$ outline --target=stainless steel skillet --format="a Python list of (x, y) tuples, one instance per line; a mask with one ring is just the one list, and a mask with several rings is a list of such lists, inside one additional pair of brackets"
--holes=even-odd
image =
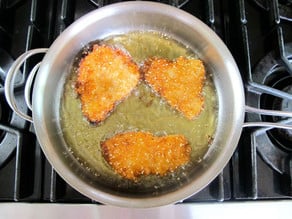
[[(244, 123), (245, 111), (250, 112), (270, 114), (275, 112), (279, 116), (291, 116), (292, 113), (264, 111), (245, 106), (244, 86), (237, 66), (232, 56), (222, 41), (209, 27), (193, 16), (179, 9), (159, 3), (137, 1), (114, 4), (96, 10), (89, 13), (76, 21), (65, 30), (55, 41), (49, 49), (37, 49), (26, 52), (14, 62), (6, 78), (5, 87), (6, 98), (13, 110), (26, 120), (33, 122), (37, 137), (46, 156), (49, 161), (61, 177), (74, 188), (83, 194), (96, 201), (112, 205), (127, 207), (151, 207), (164, 205), (177, 202), (198, 192), (206, 186), (220, 173), (231, 157), (237, 145), (243, 127), (252, 126), (267, 126), (288, 128), (292, 127), (279, 124), (255, 123)], [(112, 187), (108, 187), (83, 169), (78, 162), (68, 151), (68, 147), (62, 135), (62, 130), (60, 124), (60, 103), (64, 82), (74, 58), (83, 46), (92, 41), (114, 35), (126, 33), (133, 31), (159, 31), (190, 47), (204, 62), (209, 72), (213, 77), (217, 92), (219, 105), (217, 131), (205, 157), (198, 167), (188, 173), (187, 180), (173, 187), (156, 191), (152, 190), (137, 194), (130, 192), (122, 192)], [(27, 102), (32, 111), (32, 117), (25, 114), (17, 106), (13, 97), (13, 82), (17, 71), (25, 60), (36, 53), (46, 53), (41, 63), (36, 66), (28, 79), (25, 91)], [(32, 106), (30, 103), (29, 94), (32, 78), (37, 71), (33, 91)]]

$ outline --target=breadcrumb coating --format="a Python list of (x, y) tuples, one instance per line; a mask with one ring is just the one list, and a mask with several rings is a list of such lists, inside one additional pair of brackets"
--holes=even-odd
[(205, 79), (205, 69), (202, 61), (198, 59), (182, 57), (180, 57), (172, 61), (167, 59), (161, 58), (153, 58), (146, 61), (143, 69), (145, 80), (156, 92), (160, 95), (173, 107), (177, 110), (181, 112), (189, 119), (193, 119), (200, 114), (203, 108), (204, 104), (204, 98), (202, 94), (202, 91)]
[(98, 123), (104, 120), (113, 109), (115, 105), (125, 99), (138, 84), (140, 77), (139, 67), (132, 61), (131, 57), (119, 49), (105, 45), (94, 45), (93, 50), (80, 61), (77, 80), (75, 89), (81, 100), (83, 115), (91, 122)]
[(102, 142), (101, 145), (102, 153), (105, 159), (116, 172), (125, 178), (136, 181), (139, 176), (146, 176), (151, 174), (163, 176), (169, 172), (176, 170), (179, 167), (188, 163), (190, 159), (191, 148), (188, 141), (184, 135), (176, 135), (156, 136), (149, 132), (137, 131), (132, 132), (127, 132), (118, 134)]

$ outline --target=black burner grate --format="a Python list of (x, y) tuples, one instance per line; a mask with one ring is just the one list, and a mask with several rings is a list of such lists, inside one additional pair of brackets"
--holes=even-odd
[[(119, 1), (111, 0), (62, 0), (58, 1), (24, 0), (5, 1), (0, 1), (0, 53), (8, 54), (8, 62), (2, 63), (4, 57), (0, 56), (0, 101), (2, 116), (0, 122), (0, 139), (3, 143), (6, 135), (12, 136), (9, 143), (0, 144), (0, 150), (8, 145), (12, 145), (8, 154), (0, 165), (0, 201), (5, 201), (63, 203), (93, 203), (93, 201), (78, 193), (62, 180), (45, 158), (40, 148), (32, 127), (10, 111), (1, 90), (7, 70), (13, 59), (27, 50), (34, 48), (49, 47), (58, 35), (70, 24), (83, 15), (95, 9)], [(193, 0), (161, 0), (160, 2), (178, 7), (196, 16), (208, 25), (221, 37), (233, 54), (238, 64), (244, 80), (247, 85), (247, 99), (249, 105), (257, 105), (254, 101), (257, 94), (268, 93), (269, 89), (259, 81), (255, 73), (255, 67), (266, 54), (273, 51), (286, 71), (291, 73), (291, 64), (287, 57), (287, 51), (285, 45), (292, 41), (292, 30), (290, 20), (282, 18), (281, 11), (282, 6), (276, 0), (267, 2), (269, 7), (263, 10), (260, 4), (264, 1), (242, 0), (235, 1), (229, 0), (209, 0), (205, 1)], [(256, 152), (260, 147), (258, 137), (264, 130), (245, 129), (237, 149), (229, 163), (218, 177), (199, 193), (183, 201), (186, 202), (251, 200), (252, 199), (282, 199), (291, 198), (291, 155), (284, 159), (282, 172), (271, 168), (263, 156)], [(25, 64), (19, 76), (17, 87), (22, 87), (27, 73), (42, 57), (36, 57)], [(17, 99), (21, 106), (24, 102), (22, 93), (16, 88)], [(248, 115), (247, 119), (258, 119)], [(0, 159), (4, 155), (0, 153)]]

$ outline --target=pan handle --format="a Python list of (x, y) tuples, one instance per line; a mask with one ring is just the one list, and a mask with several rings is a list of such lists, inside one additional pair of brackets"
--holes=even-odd
[[(17, 58), (11, 66), (7, 74), (5, 81), (5, 86), (4, 86), (6, 101), (7, 99), (8, 104), (14, 112), (22, 118), (30, 122), (34, 122), (33, 121), (32, 117), (28, 115), (19, 109), (16, 103), (15, 97), (14, 94), (14, 83), (17, 73), (18, 72), (20, 68), (27, 59), (33, 55), (41, 53), (45, 53), (49, 50), (46, 48), (40, 48), (38, 49), (34, 49), (27, 51)], [(29, 109), (33, 109), (32, 108), (30, 100), (30, 92), (33, 79), (40, 65), (40, 63), (38, 63), (32, 70), (29, 75), (25, 87), (25, 97), (26, 105), (27, 103)]]
[[(292, 118), (292, 112), (283, 111), (271, 110), (261, 109), (249, 106), (245, 106), (245, 112), (250, 113), (256, 113), (262, 115), (277, 116), (288, 117)], [(268, 122), (247, 122), (243, 124), (243, 127), (266, 127), (271, 129), (273, 128), (277, 128), (288, 129), (292, 130), (292, 125), (288, 125), (284, 123), (287, 122), (291, 121), (291, 119), (289, 119), (289, 120), (276, 123)]]

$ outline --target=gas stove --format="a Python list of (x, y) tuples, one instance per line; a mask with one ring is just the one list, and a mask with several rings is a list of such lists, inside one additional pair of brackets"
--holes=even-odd
[[(46, 159), (41, 150), (35, 135), (33, 125), (18, 117), (9, 107), (5, 99), (3, 86), (6, 74), (14, 59), (27, 50), (35, 48), (49, 47), (60, 33), (73, 22), (84, 14), (101, 7), (120, 1), (112, 0), (66, 0), (56, 1), (26, 0), (1, 0), (0, 5), (0, 204), (14, 203), (79, 204), (87, 204), (100, 205), (77, 192), (62, 180)], [(177, 7), (190, 13), (200, 19), (216, 32), (229, 48), (237, 63), (243, 78), (246, 90), (246, 103), (251, 106), (268, 109), (292, 111), (292, 3), (288, 0), (240, 0), (236, 1), (222, 0), (217, 1), (165, 0), (156, 0), (159, 2)], [(216, 179), (200, 192), (182, 201), (178, 205), (197, 203), (239, 203), (245, 201), (259, 202), (265, 200), (292, 200), (292, 132), (288, 130), (256, 127), (258, 128), (244, 128), (241, 138), (233, 157)], [(29, 113), (24, 100), (23, 88), (27, 75), (32, 68), (43, 57), (35, 57), (26, 62), (17, 76), (15, 87), (15, 95), (18, 106)], [(247, 114), (246, 121), (255, 121), (283, 122), (292, 125), (292, 121), (282, 117)]]

